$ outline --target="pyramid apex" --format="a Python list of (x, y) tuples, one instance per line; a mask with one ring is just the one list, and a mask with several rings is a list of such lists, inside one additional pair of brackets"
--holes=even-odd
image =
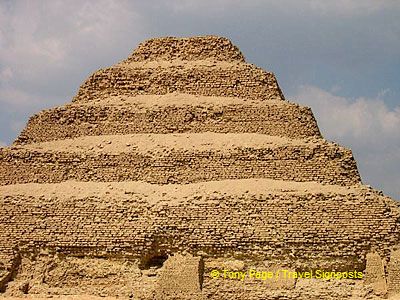
[(204, 36), (185, 37), (181, 38), (177, 37), (166, 37), (154, 38), (144, 41), (138, 46), (127, 60), (127, 62), (135, 61), (158, 60), (172, 60), (176, 59), (183, 60), (203, 60), (207, 59), (221, 61), (235, 61), (244, 62), (245, 59), (239, 48), (232, 43), (228, 38), (211, 35)]

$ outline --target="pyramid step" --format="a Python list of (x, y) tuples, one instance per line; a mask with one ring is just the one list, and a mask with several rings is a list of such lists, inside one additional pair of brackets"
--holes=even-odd
[(236, 134), (200, 133), (196, 134), (146, 134), (107, 136), (93, 136), (39, 143), (0, 149), (0, 185), (33, 182), (59, 182), (67, 180), (90, 181), (115, 181), (138, 180), (163, 184), (177, 182), (185, 183), (229, 179), (266, 178), (299, 181), (312, 181), (342, 185), (351, 185), (361, 181), (351, 151), (337, 145), (320, 140), (306, 141), (250, 133)]
[(90, 76), (80, 88), (73, 100), (75, 102), (85, 102), (100, 98), (106, 98), (110, 96), (125, 95), (152, 94), (162, 95), (173, 92), (177, 92), (207, 96), (217, 96), (238, 97), (261, 100), (268, 100), (275, 99), (280, 100), (285, 99), (273, 73), (267, 72), (253, 65), (244, 63), (228, 63), (224, 62), (196, 61), (196, 63), (168, 64), (161, 62), (156, 62), (149, 65), (145, 63), (122, 63), (106, 69), (101, 69)]
[(21, 245), (29, 244), (33, 249), (55, 249), (59, 251), (85, 255), (107, 253), (130, 253), (135, 257), (144, 258), (157, 240), (157, 250), (174, 253), (178, 250), (191, 252), (200, 250), (212, 256), (243, 252), (246, 257), (259, 254), (259, 249), (268, 258), (290, 257), (300, 264), (306, 260), (309, 268), (322, 263), (326, 266), (351, 270), (363, 263), (362, 256), (376, 243), (394, 244), (392, 238), (387, 232), (397, 232), (397, 214), (387, 198), (363, 186), (342, 187), (312, 183), (300, 183), (258, 179), (245, 180), (229, 180), (214, 182), (205, 182), (185, 185), (175, 184), (159, 186), (141, 182), (86, 182), (66, 182), (58, 184), (28, 184), (4, 186), (0, 187), (0, 201), (2, 224), (4, 230), (0, 231), (0, 238), (14, 241)]
[(191, 61), (208, 59), (212, 59), (218, 61), (239, 61), (244, 62), (245, 58), (239, 49), (228, 39), (216, 36), (204, 36), (202, 37), (180, 38), (169, 37), (149, 39), (140, 44), (128, 58), (126, 61), (143, 61), (166, 60), (166, 61), (178, 59)]
[(83, 104), (73, 104), (46, 110), (32, 117), (15, 143), (20, 144), (49, 141), (91, 135), (118, 135), (142, 133), (164, 133), (185, 132), (196, 133), (208, 131), (226, 133), (256, 133), (294, 138), (321, 137), (318, 126), (310, 109), (283, 101), (251, 101), (238, 98), (197, 96), (186, 94), (170, 94), (160, 96), (146, 95), (131, 97), (114, 97), (100, 101)]

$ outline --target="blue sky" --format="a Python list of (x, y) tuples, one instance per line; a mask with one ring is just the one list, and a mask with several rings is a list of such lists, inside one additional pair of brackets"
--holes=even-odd
[(335, 141), (353, 150), (364, 183), (369, 184), (400, 200), (400, 5), (398, 0), (341, 0), (333, 1), (323, 0), (239, 1), (233, 0), (193, 1), (189, 0), (139, 1), (37, 1), (0, 1), (0, 145), (9, 145), (24, 126), (29, 116), (42, 109), (69, 102), (84, 79), (97, 69), (111, 65), (127, 56), (142, 41), (148, 38), (163, 36), (188, 36), (210, 34), (221, 35), (229, 38), (242, 50), (248, 61), (275, 73), (286, 97), (291, 101), (309, 106), (313, 109), (322, 132), (326, 139)]

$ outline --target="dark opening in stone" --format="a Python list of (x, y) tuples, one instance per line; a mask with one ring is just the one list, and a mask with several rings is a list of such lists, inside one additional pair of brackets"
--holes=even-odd
[(144, 258), (139, 266), (139, 268), (143, 270), (147, 269), (156, 268), (161, 268), (166, 260), (168, 259), (168, 255), (164, 254), (157, 254), (159, 255), (155, 255)]

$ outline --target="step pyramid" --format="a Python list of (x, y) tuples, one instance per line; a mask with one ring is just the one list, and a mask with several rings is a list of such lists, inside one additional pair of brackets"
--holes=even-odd
[[(362, 183), (351, 151), (323, 138), (310, 108), (300, 106), (285, 99), (274, 75), (246, 62), (240, 50), (226, 38), (213, 36), (184, 38), (158, 38), (145, 41), (125, 60), (111, 67), (97, 71), (82, 84), (71, 103), (43, 111), (30, 118), (26, 127), (10, 147), (0, 148), (0, 290), (5, 296), (36, 295), (89, 295), (129, 297), (135, 299), (295, 299), (349, 299), (355, 296), (384, 297), (400, 293), (400, 211), (396, 201)], [(312, 278), (299, 278), (308, 271)], [(272, 278), (262, 278), (269, 274), (280, 275)]]

